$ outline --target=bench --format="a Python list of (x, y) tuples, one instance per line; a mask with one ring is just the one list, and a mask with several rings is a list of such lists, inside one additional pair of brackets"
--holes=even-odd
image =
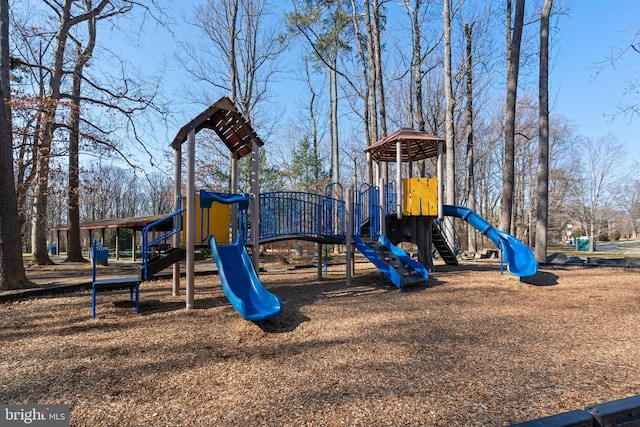
[(96, 318), (96, 297), (98, 292), (102, 292), (127, 289), (130, 291), (130, 298), (132, 301), (135, 293), (136, 314), (140, 314), (139, 303), (139, 292), (140, 280), (137, 276), (112, 278), (96, 280), (96, 273), (97, 265), (100, 260), (100, 256), (96, 256), (100, 248), (97, 246), (95, 238), (91, 248), (92, 270), (92, 318)]

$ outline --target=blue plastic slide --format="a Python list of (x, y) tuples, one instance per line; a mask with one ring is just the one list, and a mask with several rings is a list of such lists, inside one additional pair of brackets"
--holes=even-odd
[(245, 320), (260, 322), (273, 317), (281, 313), (281, 299), (267, 290), (260, 281), (256, 273), (242, 238), (239, 235), (234, 244), (217, 244), (214, 236), (210, 238), (210, 244), (218, 270), (223, 289), (227, 298), (231, 304)]
[(521, 277), (534, 276), (537, 272), (538, 265), (532, 250), (526, 245), (508, 233), (498, 230), (472, 210), (465, 207), (459, 206), (443, 205), (443, 214), (446, 216), (458, 217), (466, 221), (485, 235), (495, 243), (497, 247), (501, 250), (509, 272), (513, 275)]

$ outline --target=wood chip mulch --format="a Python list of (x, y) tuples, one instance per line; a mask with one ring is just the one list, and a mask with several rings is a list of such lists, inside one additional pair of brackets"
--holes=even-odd
[(332, 266), (323, 280), (317, 281), (315, 269), (291, 269), (260, 273), (265, 286), (283, 299), (283, 314), (260, 325), (244, 321), (227, 302), (216, 275), (196, 278), (196, 310), (184, 310), (184, 296), (172, 296), (170, 280), (144, 283), (141, 289), (141, 316), (136, 316), (127, 292), (98, 294), (97, 320), (90, 319), (90, 292), (79, 292), (0, 305), (0, 403), (69, 404), (73, 426), (501, 426), (640, 394), (640, 273), (639, 269), (560, 267), (543, 267), (539, 274), (521, 284), (516, 276), (500, 275), (497, 264), (467, 263), (454, 268), (442, 266), (430, 276), (430, 288), (413, 288), (400, 293), (369, 264), (358, 262), (352, 286), (346, 286), (343, 266)]

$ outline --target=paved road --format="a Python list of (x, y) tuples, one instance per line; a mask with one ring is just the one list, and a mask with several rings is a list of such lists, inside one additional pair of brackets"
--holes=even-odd
[(596, 247), (596, 252), (602, 252), (618, 254), (625, 255), (640, 255), (640, 239), (635, 241), (629, 241), (607, 242), (597, 242)]

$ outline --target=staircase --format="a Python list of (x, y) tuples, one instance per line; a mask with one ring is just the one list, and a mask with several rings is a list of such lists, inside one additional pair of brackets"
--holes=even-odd
[(147, 261), (146, 266), (143, 264), (140, 269), (140, 280), (150, 280), (154, 275), (172, 265), (185, 259), (186, 252), (184, 248), (171, 248), (166, 252), (161, 254)]
[(401, 249), (393, 245), (386, 239), (382, 235), (379, 241), (364, 242), (358, 236), (354, 236), (354, 244), (359, 251), (368, 259), (390, 280), (399, 288), (420, 284), (425, 284), (428, 279), (428, 272), (422, 265), (412, 259)]
[(446, 265), (458, 265), (458, 261), (456, 257), (442, 232), (441, 228), (434, 221), (432, 224), (432, 239), (434, 247), (435, 247), (443, 260), (445, 261)]

